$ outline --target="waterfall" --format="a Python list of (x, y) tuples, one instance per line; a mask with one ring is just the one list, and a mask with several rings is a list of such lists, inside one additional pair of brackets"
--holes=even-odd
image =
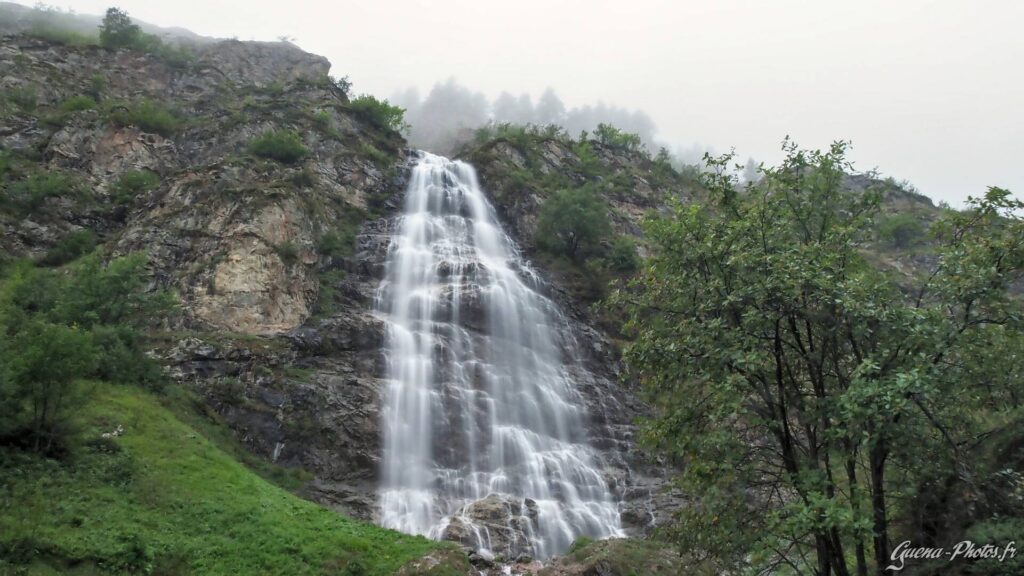
[(575, 360), (576, 346), (565, 317), (551, 300), (542, 295), (543, 283), (520, 256), (514, 242), (504, 233), (469, 164), (422, 152), (410, 178), (404, 210), (389, 249), (384, 277), (377, 294), (376, 309), (386, 322), (385, 354), (387, 377), (382, 409), (383, 452), (380, 518), (382, 525), (405, 532), (458, 541), (484, 553), (511, 555), (523, 553), (542, 558), (561, 553), (579, 536), (599, 538), (621, 535), (618, 508), (598, 465), (600, 459), (587, 440), (585, 408), (567, 369)]

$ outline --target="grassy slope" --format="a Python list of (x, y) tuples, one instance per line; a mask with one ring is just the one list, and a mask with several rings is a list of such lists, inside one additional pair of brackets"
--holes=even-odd
[[(152, 395), (126, 387), (98, 385), (97, 396), (81, 414), (81, 430), (86, 444), (61, 463), (0, 448), (0, 574), (22, 572), (3, 559), (31, 561), (27, 574), (125, 572), (175, 574), (390, 574), (409, 561), (437, 548), (439, 544), (348, 519), (297, 497), (257, 476), (178, 418)], [(121, 425), (125, 435), (111, 442), (97, 440), (100, 433)]]

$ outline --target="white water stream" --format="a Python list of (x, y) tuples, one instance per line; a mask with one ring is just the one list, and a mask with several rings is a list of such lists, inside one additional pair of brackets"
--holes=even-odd
[[(441, 538), (458, 523), (478, 550), (507, 554), (494, 542), (517, 540), (517, 547), (540, 559), (563, 552), (579, 535), (597, 538), (621, 535), (618, 508), (598, 467), (599, 458), (587, 441), (584, 406), (565, 367), (575, 349), (570, 329), (556, 305), (538, 291), (542, 285), (500, 226), (469, 165), (424, 153), (412, 171), (403, 213), (391, 243), (385, 276), (377, 295), (377, 310), (387, 321), (385, 348), (387, 375), (383, 414), (384, 445), (380, 501), (382, 525), (405, 532)], [(481, 520), (480, 501), (489, 496), (488, 502), (511, 503), (502, 516)]]

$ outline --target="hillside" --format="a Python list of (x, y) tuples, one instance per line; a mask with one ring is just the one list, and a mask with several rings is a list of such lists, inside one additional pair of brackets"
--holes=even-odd
[[(875, 422), (861, 412), (875, 401), (870, 353), (880, 340), (911, 368), (881, 383), (941, 382), (942, 392), (904, 388), (878, 396), (878, 413), (911, 407), (879, 426), (913, 434), (932, 454), (867, 489), (890, 490), (892, 534), (925, 538), (1010, 532), (1018, 526), (1020, 444), (1012, 429), (1020, 419), (1014, 332), (993, 327), (946, 365), (945, 349), (908, 352), (902, 342), (926, 343), (1004, 321), (970, 320), (974, 301), (950, 321), (930, 299), (992, 295), (992, 309), (1013, 321), (1017, 303), (995, 293), (1017, 264), (1009, 220), (993, 209), (991, 237), (960, 253), (964, 270), (904, 311), (905, 297), (939, 276), (947, 238), (927, 234), (930, 224), (969, 215), (938, 206), (906, 184), (815, 162), (795, 163), (734, 195), (701, 170), (648, 151), (638, 137), (604, 124), (575, 138), (555, 127), (489, 124), (455, 154), (474, 168), (407, 148), (402, 111), (371, 96), (356, 96), (343, 71), (287, 42), (222, 41), (147, 26), (125, 45), (101, 44), (88, 18), (62, 30), (38, 25), (31, 13), (4, 5), (17, 18), (0, 29), (0, 154), (0, 488), (0, 574), (509, 574), (622, 576), (722, 572), (705, 546), (743, 567), (771, 556), (774, 533), (753, 553), (735, 535), (780, 518), (797, 499), (772, 467), (779, 490), (768, 497), (738, 480), (745, 447), (772, 452), (773, 428), (749, 431), (779, 413), (812, 459), (845, 448), (847, 479), (830, 485), (844, 533), (858, 540), (871, 529), (843, 482), (863, 482)], [(539, 502), (490, 496), (507, 477), (500, 465), (461, 507), (443, 513), (445, 544), (377, 527), (382, 521), (387, 399), (395, 396), (388, 354), (404, 349), (427, 387), (410, 419), (434, 409), (436, 419), (413, 449), (442, 455), (451, 464), (419, 477), (461, 486), (483, 477), (474, 441), (501, 438), (495, 453), (522, 452), (535, 478), (571, 470), (576, 476), (545, 492), (549, 506), (581, 487), (601, 487), (600, 503), (610, 508), (601, 541), (558, 535), (557, 557), (530, 554)], [(791, 396), (775, 402), (767, 385), (746, 396), (737, 373), (781, 359), (756, 349), (768, 333), (751, 306), (792, 315), (793, 353), (831, 329), (828, 320), (845, 300), (864, 303), (849, 314), (865, 325), (814, 349), (835, 354), (835, 364), (794, 365)], [(793, 243), (789, 227), (745, 217), (762, 209), (790, 225), (806, 215), (841, 224), (877, 192), (878, 212), (823, 242)], [(403, 334), (382, 304), (412, 264), (427, 271), (403, 293), (425, 338), (414, 346), (387, 348)], [(530, 412), (512, 427), (499, 423), (490, 386), (513, 391), (502, 410)], [(678, 478), (690, 471), (723, 481), (703, 500)], [(548, 424), (563, 427), (550, 454), (525, 453)], [(816, 408), (843, 397), (835, 415), (797, 413), (813, 394)], [(846, 417), (865, 419), (856, 438), (827, 427)], [(994, 383), (988, 397), (960, 384), (965, 375)], [(794, 190), (798, 209), (763, 191), (772, 185)], [(515, 378), (546, 381), (537, 402)], [(800, 297), (819, 288), (823, 295), (804, 317)], [(1007, 270), (986, 260), (991, 245), (1006, 253)], [(923, 397), (945, 410), (907, 415)], [(694, 287), (717, 274), (724, 279), (698, 299)], [(734, 514), (727, 525), (705, 511), (717, 505)], [(745, 209), (729, 215), (720, 202), (731, 194)], [(422, 258), (405, 267), (393, 256), (404, 249)], [(503, 265), (477, 249), (493, 239)], [(405, 200), (407, 188), (421, 191), (421, 211)], [(755, 269), (778, 266), (766, 289)], [(820, 197), (849, 203), (834, 211), (814, 203)], [(976, 477), (946, 463), (970, 458)], [(792, 549), (814, 553), (804, 530)], [(896, 329), (875, 331), (877, 310)], [(959, 404), (971, 405), (971, 422), (957, 420)], [(708, 399), (721, 401), (718, 413), (697, 410)], [(753, 341), (732, 351), (727, 334)], [(726, 291), (720, 308), (691, 324)], [(724, 317), (753, 327), (731, 333)], [(776, 244), (752, 241), (756, 226)], [(777, 495), (785, 506), (756, 508)], [(795, 518), (821, 520), (817, 508)], [(686, 314), (660, 306), (671, 298)], [(745, 410), (767, 397), (749, 421)], [(969, 286), (972, 274), (991, 282)]]
[[(0, 520), (0, 572), (7, 574), (90, 574), (97, 573), (214, 574), (389, 574), (429, 553), (447, 558), (444, 548), (425, 539), (403, 535), (346, 518), (300, 499), (256, 475), (232, 457), (233, 441), (223, 435), (219, 447), (207, 435), (222, 433), (209, 421), (197, 430), (178, 417), (203, 420), (186, 398), (150, 395), (128, 387), (97, 384), (95, 399), (77, 416), (84, 445), (60, 463), (0, 447), (0, 485), (4, 486), (4, 505)], [(453, 554), (445, 574), (466, 572), (465, 561)]]
[[(145, 253), (146, 286), (172, 292), (178, 311), (148, 328), (136, 345), (161, 366), (170, 387), (153, 397), (126, 386), (88, 401), (86, 415), (118, 410), (117, 402), (137, 403), (141, 412), (179, 390), (197, 398), (168, 427), (196, 426), (199, 433), (242, 446), (217, 457), (232, 458), (302, 497), (364, 522), (372, 519), (378, 482), (382, 322), (371, 311), (411, 158), (400, 134), (389, 125), (386, 107), (371, 98), (349, 96), (347, 82), (331, 80), (327, 61), (283, 43), (218, 42), (169, 53), (65, 42), (17, 34), (0, 41), (3, 201), (0, 205), (0, 249), (6, 269), (15, 270), (24, 263), (59, 274), (91, 252), (105, 259)], [(623, 519), (629, 534), (646, 534), (680, 504), (679, 493), (665, 491), (661, 466), (635, 449), (635, 417), (647, 409), (620, 380), (612, 346), (577, 305), (565, 299), (585, 354), (578, 384), (591, 414), (590, 433), (609, 465), (608, 482), (623, 500)], [(49, 529), (35, 541), (10, 540), (10, 558), (42, 565), (111, 566), (117, 534), (87, 529), (78, 534), (63, 531), (64, 519), (46, 514)], [(82, 485), (83, 498), (107, 498), (123, 488), (81, 482), (80, 475), (107, 462), (87, 449), (100, 428), (88, 423), (72, 440), (69, 464), (28, 459), (17, 489), (32, 485), (50, 466), (67, 466), (67, 481)], [(145, 538), (144, 549), (182, 574), (201, 567), (169, 557), (200, 552), (168, 511), (127, 500), (123, 515), (166, 518), (167, 539)], [(432, 547), (361, 523), (296, 524), (295, 530), (331, 534), (337, 525), (388, 542), (396, 561), (366, 565), (384, 574)], [(125, 423), (124, 442), (137, 467), (184, 467), (176, 458), (151, 463), (159, 435), (146, 452), (132, 443), (140, 431)], [(248, 508), (253, 501), (231, 501), (218, 476), (207, 479), (228, 510)], [(344, 570), (345, 549), (360, 550), (362, 539), (339, 551), (339, 570)], [(257, 544), (236, 539), (238, 555)], [(310, 551), (316, 562), (331, 564), (328, 555)], [(500, 209), (514, 204), (500, 195), (493, 200)], [(243, 467), (235, 468), (252, 483), (260, 481)], [(167, 482), (200, 482), (194, 477), (175, 477)], [(9, 506), (3, 518), (19, 523)], [(79, 547), (79, 536), (93, 543)]]

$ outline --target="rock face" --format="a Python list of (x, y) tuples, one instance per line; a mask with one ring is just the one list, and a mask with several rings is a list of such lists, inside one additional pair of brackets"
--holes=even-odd
[[(689, 200), (698, 192), (699, 184), (678, 175), (665, 176), (659, 173), (657, 165), (647, 156), (639, 152), (619, 149), (593, 141), (588, 142), (588, 153), (593, 158), (584, 158), (569, 144), (557, 138), (535, 137), (527, 150), (501, 138), (462, 151), (459, 156), (476, 166), (483, 184), (491, 195), (504, 223), (528, 252), (533, 243), (533, 231), (541, 205), (550, 191), (530, 184), (530, 179), (515, 177), (525, 172), (540, 178), (556, 174), (569, 183), (578, 185), (588, 181), (612, 185), (603, 187), (602, 199), (609, 205), (612, 224), (617, 233), (641, 236), (640, 219), (649, 211), (662, 209), (670, 198)], [(601, 168), (596, 175), (591, 167), (595, 164)]]
[[(407, 178), (407, 151), (399, 134), (380, 129), (350, 111), (347, 96), (325, 80), (328, 62), (282, 43), (223, 42), (200, 46), (196, 60), (184, 66), (141, 53), (59, 45), (23, 36), (7, 36), (0, 41), (0, 91), (32, 92), (35, 106), (3, 105), (0, 137), (13, 159), (9, 182), (51, 170), (70, 176), (81, 193), (50, 196), (29, 214), (0, 213), (0, 250), (5, 256), (40, 257), (74, 231), (92, 230), (110, 255), (146, 250), (154, 285), (173, 289), (181, 299), (181, 315), (156, 338), (154, 353), (164, 361), (172, 377), (197, 392), (210, 416), (225, 421), (252, 452), (286, 468), (306, 470), (312, 477), (303, 490), (306, 496), (361, 519), (374, 518), (379, 464), (383, 324), (371, 311)], [(633, 420), (646, 410), (630, 388), (621, 384), (615, 349), (589, 316), (554, 283), (551, 294), (569, 314), (588, 372), (574, 375), (590, 416), (590, 437), (602, 456), (610, 489), (623, 501), (623, 524), (632, 533), (643, 533), (679, 500), (663, 490), (659, 466), (638, 456)], [(540, 198), (506, 185), (502, 172), (526, 160), (496, 145), (491, 158), (477, 158), (484, 186), (508, 228), (526, 248)], [(461, 517), (485, 524), (497, 514), (519, 518), (514, 529), (491, 534), (508, 556), (515, 556), (535, 514), (529, 503), (505, 501), (495, 497), (472, 503), (449, 523), (447, 538), (468, 543)], [(249, 144), (266, 131), (295, 130), (307, 152), (297, 163), (284, 164), (250, 154)], [(632, 215), (657, 204), (658, 192), (611, 151), (606, 159), (633, 178), (635, 197), (622, 195), (623, 210)], [(579, 158), (554, 144), (543, 151), (544, 169), (572, 175)], [(125, 174), (142, 170), (156, 174), (157, 184), (127, 195), (114, 193)], [(131, 114), (146, 105), (171, 115), (173, 125), (162, 127)], [(98, 101), (94, 108), (68, 112), (60, 104), (82, 94)], [(465, 317), (484, 321), (471, 295), (463, 295)], [(330, 234), (347, 240), (341, 249), (328, 250), (323, 239)], [(623, 229), (634, 225), (625, 219), (615, 224)]]
[(327, 75), (330, 68), (330, 62), (322, 56), (310, 54), (287, 42), (243, 42), (235, 40), (226, 40), (200, 49), (199, 64), (217, 70), (226, 80), (237, 83), (249, 83), (262, 88), (275, 83), (286, 83), (301, 79), (316, 80)]

